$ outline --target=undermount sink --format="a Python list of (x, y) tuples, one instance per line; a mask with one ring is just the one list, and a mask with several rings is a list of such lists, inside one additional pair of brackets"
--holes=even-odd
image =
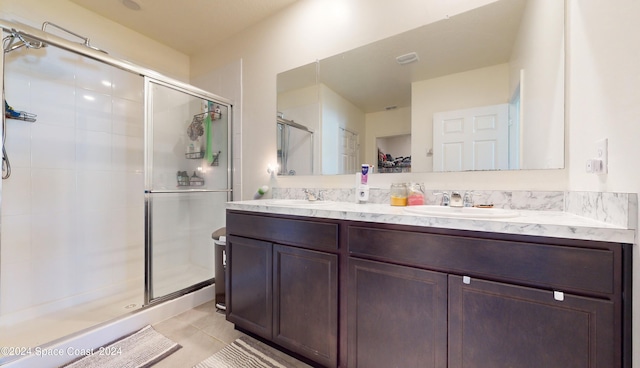
[(404, 211), (409, 213), (416, 214), (435, 216), (482, 219), (493, 219), (517, 217), (520, 214), (516, 211), (507, 209), (493, 208), (460, 207), (455, 207), (432, 205), (424, 205), (422, 206), (411, 206), (404, 208)]
[(271, 200), (265, 200), (265, 204), (269, 205), (282, 206), (296, 207), (309, 206), (323, 206), (332, 204), (333, 202), (329, 201), (315, 200), (314, 201), (310, 200), (306, 200), (302, 199), (303, 200), (291, 199), (275, 199)]

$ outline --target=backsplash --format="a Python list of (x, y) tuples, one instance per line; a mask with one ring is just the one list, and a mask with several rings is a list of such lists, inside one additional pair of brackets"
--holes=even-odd
[[(564, 192), (546, 191), (472, 191), (474, 204), (493, 204), (494, 207), (510, 209), (531, 210), (563, 211), (564, 205)], [(355, 190), (352, 188), (273, 188), (273, 198), (280, 199), (288, 198), (293, 199), (305, 199), (305, 189), (321, 197), (324, 200), (347, 202), (355, 202)], [(390, 193), (389, 189), (371, 188), (370, 191), (369, 203), (379, 203), (377, 204), (389, 203), (390, 199)], [(439, 205), (442, 199), (441, 190), (425, 190), (425, 204), (432, 205)]]
[[(474, 204), (491, 204), (495, 207), (500, 208), (520, 210), (562, 211), (630, 229), (637, 229), (637, 213), (638, 212), (637, 193), (581, 192), (545, 191), (493, 191), (481, 190), (472, 192)], [(275, 199), (306, 199), (305, 189), (313, 193), (324, 200), (346, 202), (355, 202), (355, 189), (351, 188), (272, 188), (272, 194)], [(383, 204), (390, 202), (390, 191), (386, 188), (370, 188), (369, 203)], [(442, 197), (439, 190), (425, 190), (425, 204), (432, 205), (440, 205)]]
[(587, 192), (567, 192), (565, 199), (565, 211), (571, 213), (612, 224), (632, 229), (637, 229), (638, 204), (636, 193)]

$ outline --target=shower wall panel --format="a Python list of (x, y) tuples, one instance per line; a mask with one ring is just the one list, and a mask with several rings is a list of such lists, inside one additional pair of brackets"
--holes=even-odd
[(71, 306), (133, 291), (141, 304), (143, 296), (144, 258), (144, 204), (143, 77), (52, 47), (37, 50), (19, 50), (6, 55), (5, 76), (6, 100), (15, 109), (38, 114), (36, 123), (7, 119), (6, 149), (12, 165), (12, 176), (3, 182), (2, 192), (0, 253), (0, 326), (5, 326)]

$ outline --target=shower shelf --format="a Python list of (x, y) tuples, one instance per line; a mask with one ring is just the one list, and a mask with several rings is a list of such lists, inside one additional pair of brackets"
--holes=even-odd
[(23, 111), (19, 111), (15, 110), (8, 104), (6, 100), (4, 102), (4, 111), (5, 117), (9, 119), (20, 120), (31, 122), (35, 122), (37, 115)]
[(204, 186), (204, 182), (192, 182), (187, 181), (183, 182), (178, 182), (177, 188), (178, 187), (200, 187)]
[(4, 116), (8, 119), (19, 120), (30, 122), (35, 122), (36, 120), (37, 115), (35, 114), (30, 113), (22, 111), (13, 111), (13, 110), (10, 112), (6, 112)]
[[(185, 153), (185, 158), (188, 159), (200, 159), (204, 158), (205, 152), (194, 152), (192, 153)], [(210, 164), (210, 166), (219, 166), (219, 159), (221, 152), (222, 151), (218, 151), (218, 152), (212, 154), (213, 161)]]
[(221, 113), (219, 112), (206, 112), (202, 113), (196, 114), (194, 116), (194, 121), (201, 122), (203, 122), (205, 118), (206, 114), (211, 114), (212, 120), (217, 120), (221, 119)]
[(187, 152), (189, 153), (185, 153), (186, 160), (187, 159), (201, 159), (203, 158), (205, 153), (203, 152)]
[(204, 178), (197, 176), (195, 170), (191, 177), (186, 171), (177, 171), (177, 187), (191, 187), (204, 186)]

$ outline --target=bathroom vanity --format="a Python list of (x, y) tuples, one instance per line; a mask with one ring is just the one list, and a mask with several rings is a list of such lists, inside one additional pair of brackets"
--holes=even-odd
[(562, 213), (525, 213), (509, 219), (460, 219), (416, 215), (385, 205), (340, 203), (318, 206), (266, 204), (262, 201), (246, 201), (227, 204), (228, 263), (227, 268), (227, 319), (240, 328), (326, 367), (630, 367), (631, 315), (631, 247), (634, 231)]

